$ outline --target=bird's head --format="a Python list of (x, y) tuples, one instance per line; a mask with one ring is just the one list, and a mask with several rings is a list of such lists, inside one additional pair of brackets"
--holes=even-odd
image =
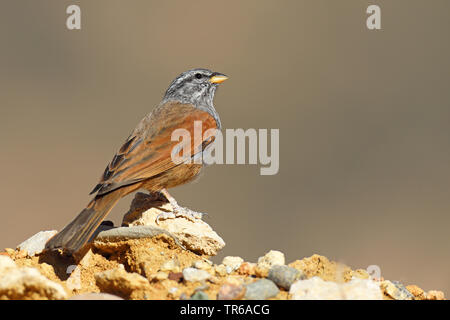
[(211, 107), (213, 106), (213, 100), (215, 92), (219, 84), (228, 79), (225, 75), (217, 72), (213, 72), (207, 69), (193, 69), (180, 74), (171, 84), (165, 94), (164, 101), (173, 100), (185, 103), (191, 103), (198, 107), (202, 106)]

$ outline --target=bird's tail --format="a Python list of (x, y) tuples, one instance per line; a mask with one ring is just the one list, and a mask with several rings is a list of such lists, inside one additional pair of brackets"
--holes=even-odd
[(118, 201), (124, 195), (124, 190), (119, 189), (110, 193), (95, 197), (79, 215), (62, 230), (49, 240), (46, 245), (46, 249), (52, 250), (61, 249), (68, 254), (73, 254), (83, 247), (90, 238), (102, 221)]

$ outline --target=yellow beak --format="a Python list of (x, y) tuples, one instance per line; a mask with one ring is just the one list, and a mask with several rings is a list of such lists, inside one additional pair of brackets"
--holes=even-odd
[(215, 84), (219, 84), (223, 82), (228, 79), (228, 77), (222, 74), (218, 74), (220, 75), (215, 75), (210, 78), (209, 80), (210, 82)]

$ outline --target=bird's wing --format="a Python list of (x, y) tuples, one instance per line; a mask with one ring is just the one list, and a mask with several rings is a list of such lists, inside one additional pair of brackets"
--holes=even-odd
[[(183, 150), (192, 156), (201, 152), (215, 139), (213, 135), (203, 136), (208, 129), (218, 129), (215, 119), (208, 113), (188, 104), (170, 102), (155, 109), (149, 116), (142, 120), (133, 133), (121, 147), (104, 171), (100, 181), (91, 193), (105, 194), (121, 187), (139, 182), (158, 175), (180, 164), (180, 162), (172, 160), (172, 153), (179, 156)], [(180, 140), (172, 141), (172, 133), (177, 129), (184, 129), (183, 133), (190, 134), (190, 139), (176, 137)], [(195, 135), (194, 130), (195, 126), (200, 133)]]

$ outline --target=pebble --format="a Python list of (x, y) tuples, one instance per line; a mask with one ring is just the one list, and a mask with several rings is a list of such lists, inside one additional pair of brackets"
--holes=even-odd
[(380, 287), (381, 289), (385, 294), (393, 299), (398, 300), (412, 300), (414, 297), (401, 283), (397, 281), (393, 281), (385, 280), (380, 283)]
[(184, 273), (180, 272), (175, 273), (171, 272), (172, 273), (169, 273), (168, 278), (169, 280), (178, 281), (176, 282), (181, 282), (183, 278), (183, 274)]
[(272, 266), (277, 265), (285, 265), (285, 257), (283, 253), (279, 251), (271, 250), (263, 256), (258, 259), (257, 267), (261, 269), (270, 269)]
[(27, 251), (29, 257), (31, 257), (42, 252), (45, 248), (45, 243), (58, 232), (55, 230), (50, 231), (41, 231), (34, 235), (17, 246), (17, 249)]
[(414, 296), (416, 300), (422, 300), (426, 299), (426, 295), (424, 291), (424, 290), (419, 287), (415, 285), (410, 285), (406, 286), (406, 289)]
[[(224, 265), (227, 267), (227, 272), (229, 273), (238, 269), (244, 261), (241, 257), (235, 256), (227, 256), (223, 258), (222, 263)], [(229, 267), (231, 270), (231, 272), (229, 272), (228, 271)]]
[(246, 285), (245, 299), (250, 300), (265, 300), (269, 298), (275, 297), (279, 292), (279, 290), (275, 283), (270, 280), (266, 279), (262, 279), (255, 282)]
[(244, 298), (246, 292), (246, 288), (245, 286), (226, 283), (220, 287), (217, 295), (217, 299), (220, 300), (239, 300), (243, 298)]
[(4, 256), (0, 256), (0, 296), (3, 299), (18, 300), (27, 300), (31, 299), (40, 300), (46, 299), (51, 300), (61, 300), (67, 298), (67, 293), (64, 289), (61, 284), (55, 282), (50, 280), (44, 276), (35, 268), (23, 267), (18, 267), (11, 258)]
[(196, 269), (205, 270), (210, 270), (212, 267), (211, 263), (209, 260), (208, 262), (203, 260), (197, 260), (196, 262), (195, 260), (194, 266)]
[(192, 300), (209, 300), (209, 296), (204, 292), (200, 290), (201, 291), (196, 291), (191, 297)]
[(168, 290), (169, 294), (174, 295), (178, 292), (179, 289), (176, 287), (172, 287)]
[(264, 266), (264, 267), (257, 265), (255, 268), (255, 274), (256, 276), (261, 278), (265, 278), (267, 277), (269, 272), (269, 268)]
[(199, 281), (203, 281), (208, 280), (211, 276), (211, 274), (204, 270), (199, 270), (195, 268), (190, 268), (192, 267), (188, 268), (185, 268), (183, 271), (183, 278), (187, 281), (194, 282)]
[(226, 276), (228, 274), (225, 265), (221, 264), (220, 265), (216, 265), (214, 269), (215, 269), (216, 274), (218, 274), (220, 276)]
[(444, 292), (435, 290), (430, 290), (426, 295), (427, 300), (445, 300)]
[(284, 290), (289, 290), (292, 284), (296, 281), (300, 279), (304, 279), (305, 277), (302, 272), (294, 268), (284, 265), (275, 265), (270, 268), (267, 278), (273, 281), (277, 286), (286, 289)]
[(245, 262), (241, 264), (238, 270), (238, 273), (242, 275), (246, 275), (248, 276), (255, 275), (256, 264), (255, 263)]
[(345, 283), (338, 283), (331, 281), (325, 281), (319, 277), (316, 276), (306, 280), (298, 280), (292, 284), (289, 291), (290, 299), (295, 300), (382, 300), (383, 296), (378, 283), (372, 280), (364, 279), (354, 279)]
[(115, 295), (110, 294), (106, 293), (87, 293), (83, 294), (75, 295), (69, 298), (68, 300), (124, 300), (124, 299)]
[(160, 267), (160, 271), (165, 271), (172, 272), (176, 273), (181, 271), (179, 261), (176, 259), (169, 259), (171, 260), (166, 260)]
[(131, 239), (152, 238), (158, 235), (163, 234), (170, 236), (175, 241), (177, 245), (184, 249), (184, 248), (178, 239), (172, 234), (166, 230), (158, 227), (152, 226), (135, 226), (131, 227), (120, 227), (100, 232), (96, 237), (95, 242), (111, 242)]
[(168, 274), (166, 272), (160, 271), (156, 273), (153, 278), (156, 280), (161, 281), (168, 279)]

